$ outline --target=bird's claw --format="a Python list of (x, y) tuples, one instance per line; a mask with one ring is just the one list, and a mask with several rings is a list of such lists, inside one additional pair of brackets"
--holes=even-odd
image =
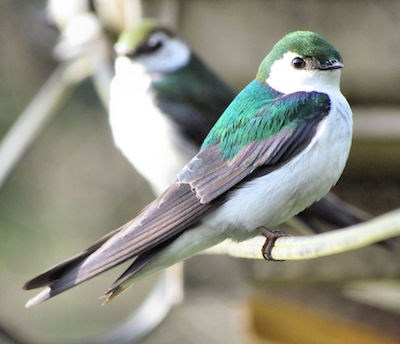
[(276, 261), (283, 261), (281, 260), (277, 260), (272, 257), (272, 247), (273, 249), (275, 243), (278, 238), (283, 237), (290, 236), (290, 235), (282, 231), (278, 230), (271, 230), (265, 227), (262, 226), (257, 228), (262, 234), (262, 235), (266, 237), (266, 241), (262, 247), (262, 254), (265, 260)]

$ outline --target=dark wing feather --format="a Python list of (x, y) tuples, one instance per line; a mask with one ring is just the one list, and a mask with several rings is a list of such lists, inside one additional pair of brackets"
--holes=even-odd
[[(199, 108), (198, 104), (194, 104), (185, 102), (178, 103), (169, 99), (163, 100), (159, 99), (158, 105), (162, 112), (167, 115), (175, 130), (177, 137), (172, 137), (171, 139), (175, 140), (179, 139), (184, 143), (188, 141), (195, 145), (198, 148), (201, 144), (214, 124), (218, 117), (213, 118), (209, 118), (205, 116), (210, 110), (206, 108)], [(215, 113), (215, 115), (220, 115), (224, 108), (220, 111)]]
[(329, 109), (326, 111), (316, 111), (313, 117), (309, 116), (306, 121), (301, 121), (294, 126), (288, 126), (282, 129), (276, 134), (260, 141), (255, 141), (242, 148), (234, 158), (224, 161), (218, 143), (207, 146), (188, 163), (178, 176), (178, 180), (184, 183), (188, 183), (196, 193), (202, 203), (207, 204), (221, 195), (245, 179), (250, 177), (258, 169), (264, 173), (268, 173), (281, 166), (287, 162), (295, 156), (309, 144), (314, 136), (319, 124), (328, 113)]
[(160, 245), (173, 239), (186, 229), (196, 222), (206, 213), (212, 209), (212, 204), (202, 205), (188, 185), (175, 183), (159, 198), (150, 204), (140, 215), (117, 231), (99, 241), (89, 249), (74, 258), (54, 267), (38, 277), (33, 279), (25, 284), (26, 290), (46, 285), (51, 289), (47, 298), (54, 296), (103, 272), (129, 259), (150, 251)]
[(199, 147), (218, 118), (235, 97), (235, 92), (211, 70), (194, 54), (192, 54), (189, 61), (188, 65), (174, 72), (161, 75), (157, 75), (152, 84), (154, 100), (158, 106), (176, 127), (179, 134)]

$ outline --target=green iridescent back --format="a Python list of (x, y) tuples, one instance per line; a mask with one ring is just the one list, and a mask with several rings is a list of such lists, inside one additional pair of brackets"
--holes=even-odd
[(290, 129), (300, 125), (323, 110), (329, 109), (330, 103), (329, 97), (323, 93), (311, 92), (299, 92), (288, 95), (284, 95), (261, 83), (257, 80), (254, 80), (239, 94), (226, 110), (209, 133), (202, 146), (202, 150), (211, 145), (218, 144), (221, 154), (222, 159), (225, 161), (231, 159), (249, 144), (255, 141), (261, 141), (278, 134), (284, 128)]

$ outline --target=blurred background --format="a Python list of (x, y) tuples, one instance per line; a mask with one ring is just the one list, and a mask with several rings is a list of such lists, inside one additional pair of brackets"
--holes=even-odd
[[(98, 298), (123, 268), (110, 272), (33, 309), (26, 310), (23, 305), (34, 292), (25, 292), (20, 289), (26, 280), (46, 268), (78, 252), (99, 237), (129, 220), (154, 198), (149, 187), (131, 167), (113, 145), (106, 111), (91, 79), (87, 78), (68, 92), (63, 102), (0, 189), (0, 323), (29, 343), (81, 342), (79, 338), (100, 335), (125, 318), (145, 297), (157, 276), (142, 281), (122, 297), (102, 308)], [(377, 216), (400, 205), (400, 88), (400, 2), (394, 0), (380, 1), (269, 1), (197, 0), (89, 1), (59, 1), (77, 6), (98, 16), (110, 63), (112, 59), (111, 47), (120, 30), (139, 22), (141, 17), (154, 17), (178, 30), (191, 47), (231, 85), (238, 90), (253, 79), (260, 62), (276, 41), (288, 32), (299, 29), (315, 31), (327, 38), (343, 55), (345, 63), (341, 88), (353, 108), (355, 125), (353, 146), (347, 167), (335, 190), (342, 198)], [(353, 343), (400, 343), (400, 246), (394, 240), (390, 250), (377, 245), (353, 252), (311, 261), (278, 263), (252, 262), (221, 256), (196, 256), (185, 264), (185, 299), (143, 343), (338, 343), (351, 338)], [(0, 5), (0, 140), (59, 64), (53, 53), (61, 30), (68, 19), (68, 7), (60, 12), (66, 16), (52, 24), (44, 0), (3, 0)]]

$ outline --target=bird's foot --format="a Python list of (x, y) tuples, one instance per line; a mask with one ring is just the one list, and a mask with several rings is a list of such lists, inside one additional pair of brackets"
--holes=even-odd
[(273, 258), (271, 253), (275, 243), (278, 238), (283, 237), (290, 236), (290, 235), (282, 231), (278, 230), (271, 230), (265, 227), (262, 226), (257, 228), (266, 238), (266, 240), (263, 246), (262, 247), (262, 254), (265, 260), (277, 261), (281, 261), (282, 260), (277, 260)]

